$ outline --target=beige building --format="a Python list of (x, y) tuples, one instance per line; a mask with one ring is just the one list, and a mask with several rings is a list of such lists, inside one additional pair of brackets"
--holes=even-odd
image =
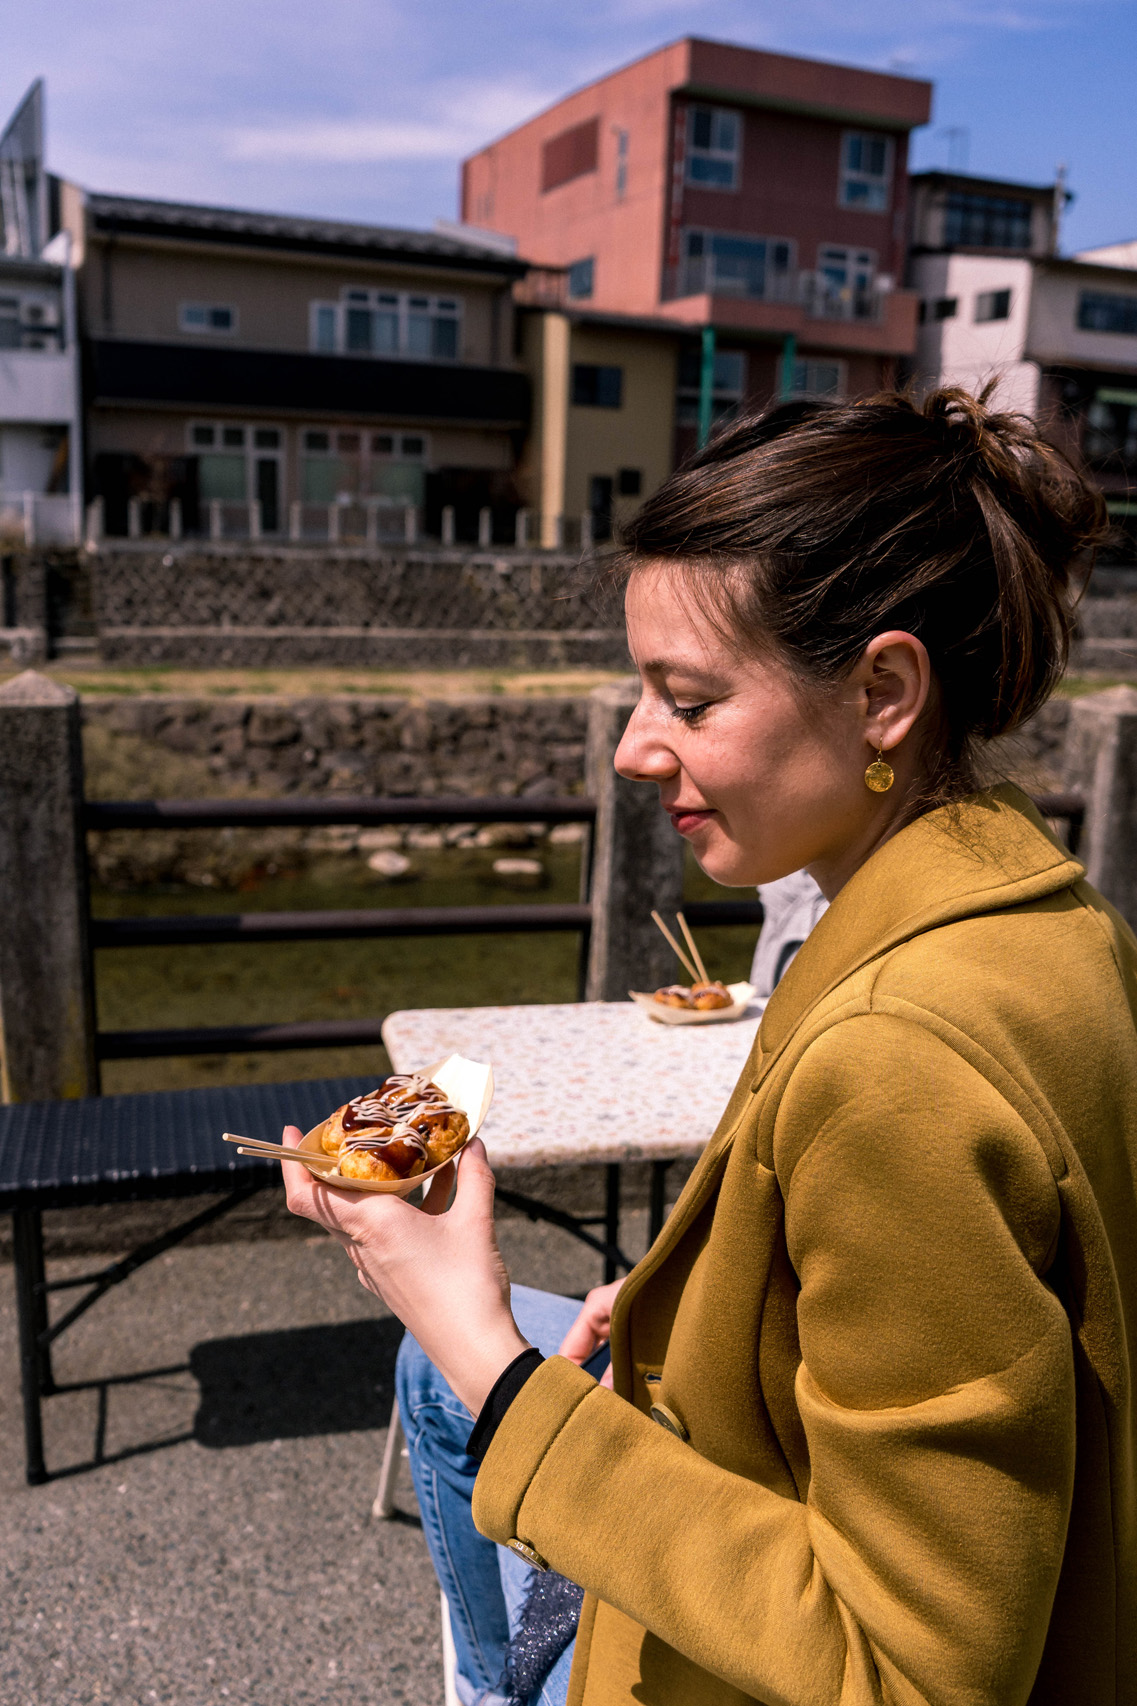
[(530, 417), (529, 384), (514, 353), (512, 285), (526, 270), (505, 245), (436, 233), (389, 229), (71, 192), (69, 200), (80, 315), (87, 350), (88, 492), (103, 499), (108, 532), (125, 533), (130, 508), (145, 510), (143, 525), (163, 527), (174, 499), (186, 532), (205, 531), (219, 504), (242, 524), (256, 504), (255, 527), (268, 536), (307, 531), (309, 510), (321, 512), (312, 530), (325, 531), (328, 510), (413, 506), (434, 532), (443, 506), (455, 507), (459, 536), (476, 537), (478, 513), (487, 505), (495, 511), (495, 533), (511, 539), (518, 500), (512, 473)]

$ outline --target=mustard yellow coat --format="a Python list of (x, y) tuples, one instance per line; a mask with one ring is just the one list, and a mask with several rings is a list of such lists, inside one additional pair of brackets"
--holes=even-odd
[(657, 1243), (624, 1285), (612, 1327), (614, 1393), (560, 1357), (543, 1363), (511, 1406), (476, 1479), (474, 1520), (494, 1540), (520, 1539), (587, 1591), (570, 1687), (570, 1706), (858, 1706), (871, 1702), (957, 1706), (1108, 1706), (1137, 1700), (1137, 1511), (1132, 1370), (1137, 1324), (1137, 942), (1015, 788), (1005, 787), (916, 821), (879, 849), (842, 890), (776, 991), (731, 1104)]

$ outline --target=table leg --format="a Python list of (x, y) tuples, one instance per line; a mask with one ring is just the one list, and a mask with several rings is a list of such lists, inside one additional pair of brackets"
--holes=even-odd
[(655, 1242), (661, 1232), (666, 1215), (666, 1177), (671, 1161), (653, 1161), (650, 1180), (649, 1219), (648, 1239), (649, 1246)]
[(606, 1166), (606, 1191), (605, 1240), (610, 1250), (605, 1259), (604, 1283), (609, 1283), (617, 1277), (617, 1262), (613, 1253), (619, 1246), (621, 1168), (619, 1163), (611, 1163)]
[(44, 1458), (41, 1399), (54, 1389), (50, 1349), (44, 1338), (48, 1325), (48, 1308), (44, 1282), (45, 1277), (41, 1211), (37, 1209), (13, 1210), (13, 1238), (26, 1452), (26, 1475), (29, 1485), (41, 1484), (48, 1479)]

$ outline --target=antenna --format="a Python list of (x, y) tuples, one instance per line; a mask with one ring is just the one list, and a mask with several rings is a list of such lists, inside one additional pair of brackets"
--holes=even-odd
[(1061, 224), (1066, 205), (1075, 198), (1067, 187), (1068, 166), (1064, 161), (1056, 166), (1053, 201), (1052, 226), (1050, 252), (1055, 255), (1059, 254), (1060, 242)]

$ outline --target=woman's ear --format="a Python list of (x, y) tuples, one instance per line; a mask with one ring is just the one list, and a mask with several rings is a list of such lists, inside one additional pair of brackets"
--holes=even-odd
[(858, 684), (863, 688), (864, 737), (868, 745), (888, 752), (899, 746), (911, 731), (925, 709), (933, 687), (933, 673), (926, 647), (917, 637), (905, 631), (895, 630), (876, 636), (865, 649), (857, 669)]

